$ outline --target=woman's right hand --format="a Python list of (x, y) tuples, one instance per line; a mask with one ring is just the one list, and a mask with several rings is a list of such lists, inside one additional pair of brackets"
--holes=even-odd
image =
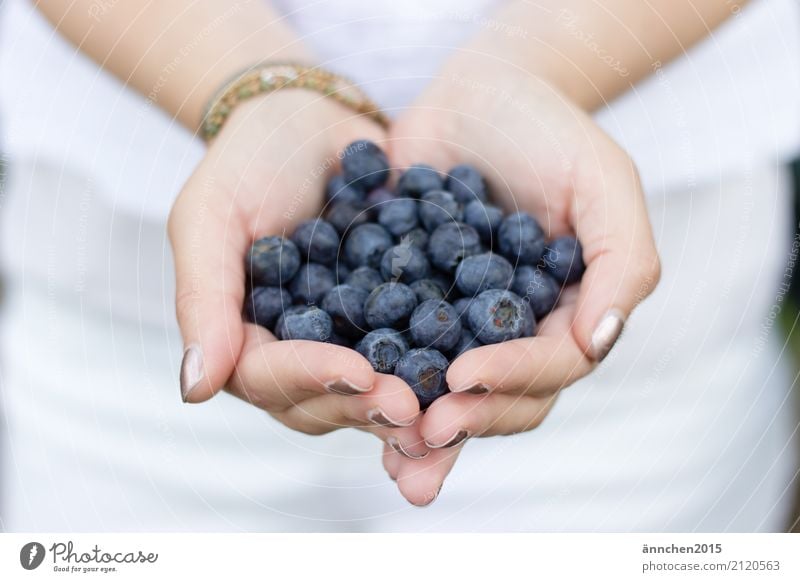
[(320, 214), (326, 177), (338, 160), (337, 155), (349, 142), (364, 138), (380, 143), (386, 136), (376, 124), (313, 92), (292, 89), (249, 100), (236, 109), (177, 198), (168, 222), (176, 269), (177, 315), (186, 350), (181, 368), (181, 390), (184, 401), (196, 403), (209, 399), (224, 386), (229, 392), (267, 411), (288, 427), (310, 434), (322, 434), (347, 425), (369, 429), (385, 442), (414, 457), (428, 452), (413, 423), (419, 413), (417, 398), (403, 382), (391, 376), (376, 374), (366, 359), (353, 350), (331, 344), (302, 341), (277, 341), (268, 330), (242, 321), (242, 307), (245, 296), (245, 254), (253, 241), (267, 235), (282, 235), (291, 231), (298, 222)]

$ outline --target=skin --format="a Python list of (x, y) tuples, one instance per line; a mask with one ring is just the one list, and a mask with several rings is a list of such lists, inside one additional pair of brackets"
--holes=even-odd
[[(492, 20), (520, 27), (524, 35), (488, 25), (451, 57), (418, 100), (397, 119), (388, 133), (340, 105), (308, 91), (293, 89), (249, 100), (235, 110), (175, 202), (168, 224), (176, 265), (178, 320), (185, 343), (201, 346), (204, 376), (186, 400), (204, 402), (223, 388), (265, 410), (290, 427), (314, 435), (347, 426), (364, 427), (386, 443), (394, 437), (413, 455), (427, 454), (424, 459), (410, 459), (384, 444), (383, 465), (410, 503), (423, 506), (434, 500), (462, 447), (436, 449), (462, 428), (473, 437), (515, 434), (541, 424), (560, 390), (590, 372), (597, 364), (586, 355), (592, 333), (601, 317), (613, 306), (627, 316), (658, 284), (660, 267), (636, 170), (629, 157), (591, 119), (590, 112), (623, 92), (705, 36), (742, 5), (730, 0), (548, 0), (505, 3)], [(241, 321), (244, 286), (243, 257), (252, 239), (291, 231), (296, 223), (316, 215), (322, 204), (325, 177), (319, 166), (351, 141), (363, 138), (374, 140), (388, 152), (393, 166), (424, 162), (444, 170), (458, 163), (471, 163), (485, 174), (499, 203), (507, 209), (523, 208), (537, 216), (549, 236), (576, 233), (582, 242), (587, 270), (583, 280), (539, 326), (538, 337), (478, 348), (461, 356), (448, 370), (448, 383), (457, 392), (482, 382), (491, 390), (487, 395), (456, 393), (440, 398), (412, 427), (386, 428), (368, 424), (368, 411), (379, 409), (394, 420), (410, 422), (418, 416), (418, 405), (410, 388), (397, 378), (375, 374), (360, 354), (334, 346), (304, 342), (277, 342), (268, 331)], [(92, 0), (42, 0), (36, 4), (60, 32), (101, 65), (146, 96), (159, 86), (157, 104), (192, 131), (199, 126), (205, 104), (226, 80), (245, 67), (264, 60), (314, 60), (264, 2), (245, 3), (234, 12), (224, 0), (116, 3), (99, 15)], [(366, 391), (354, 397), (326, 393), (325, 384), (342, 378)], [(210, 34), (196, 35), (214, 21)]]

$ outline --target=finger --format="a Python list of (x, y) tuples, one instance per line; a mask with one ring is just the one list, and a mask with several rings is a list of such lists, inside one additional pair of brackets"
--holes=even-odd
[[(353, 396), (334, 394), (312, 397), (296, 404), (274, 415), (282, 422), (290, 427), (308, 434), (323, 434), (340, 428), (351, 427), (367, 429), (389, 444), (400, 442), (409, 454), (421, 456), (428, 452), (416, 428), (412, 427), (419, 414), (418, 402), (412, 391), (399, 379), (385, 375), (376, 375), (376, 381), (369, 392)], [(382, 415), (378, 418), (375, 414), (376, 410)], [(386, 426), (391, 417), (391, 426)]]
[(402, 459), (401, 455), (392, 449), (389, 445), (384, 443), (383, 448), (382, 459), (384, 468), (392, 480), (396, 481)]
[(494, 345), (484, 346), (467, 351), (456, 359), (450, 366), (447, 373), (447, 381), (452, 392), (480, 394), (486, 392), (544, 397), (554, 393), (589, 373), (596, 364), (587, 358), (584, 351), (576, 342), (571, 330), (575, 311), (574, 305), (567, 304), (559, 307), (543, 320), (536, 337), (513, 340)]
[(176, 313), (185, 348), (180, 377), (183, 401), (200, 402), (212, 397), (224, 384), (231, 374), (242, 347), (243, 339), (243, 326), (241, 314), (245, 284), (243, 257), (249, 243), (245, 226), (229, 206), (230, 197), (217, 190), (212, 179), (205, 181), (202, 175), (194, 174), (176, 201), (169, 218), (168, 230), (174, 256), (176, 279)]
[(582, 279), (574, 329), (576, 341), (594, 361), (600, 361), (607, 355), (621, 333), (624, 323), (636, 305), (653, 291), (660, 277), (660, 264), (637, 172), (632, 161), (617, 146), (610, 144), (601, 151), (595, 151), (593, 156), (585, 156), (583, 162), (577, 165), (575, 173), (575, 196), (569, 217), (583, 248), (583, 258), (587, 267)]
[(540, 425), (555, 402), (556, 396), (541, 398), (500, 394), (492, 394), (481, 396), (466, 394), (450, 394), (439, 399), (430, 407), (421, 421), (419, 429), (427, 444), (431, 449), (436, 450), (460, 447), (471, 437), (482, 436), (510, 435), (533, 429)]
[(415, 460), (399, 457), (399, 466), (396, 479), (399, 491), (413, 505), (423, 507), (431, 504), (438, 496), (445, 479), (452, 469), (460, 453), (460, 448), (432, 450), (430, 454), (421, 460)]
[(355, 351), (332, 344), (298, 340), (290, 341), (276, 341), (267, 330), (252, 324), (245, 324), (247, 338), (235, 371), (228, 384), (229, 392), (265, 410), (272, 412), (281, 412), (307, 399), (327, 394), (340, 394), (351, 395), (363, 393), (371, 390), (375, 381), (375, 374), (369, 362)]

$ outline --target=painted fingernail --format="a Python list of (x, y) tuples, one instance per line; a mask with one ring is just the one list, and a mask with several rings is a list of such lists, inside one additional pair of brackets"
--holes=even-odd
[(459, 393), (464, 393), (480, 395), (486, 394), (490, 392), (490, 388), (487, 384), (483, 383), (476, 383), (465, 389), (457, 389), (452, 392)]
[(470, 436), (468, 431), (465, 429), (460, 429), (453, 435), (445, 443), (438, 445), (432, 445), (426, 441), (426, 445), (430, 448), (435, 449), (448, 448), (456, 446), (466, 440)]
[(182, 400), (186, 403), (190, 394), (197, 386), (203, 378), (203, 358), (201, 348), (196, 344), (192, 344), (186, 348), (184, 353), (180, 371), (180, 387)]
[(367, 415), (367, 419), (371, 422), (377, 425), (387, 427), (394, 428), (407, 427), (413, 425), (416, 420), (416, 417), (410, 421), (404, 423), (390, 419), (379, 407), (368, 411)]
[(389, 436), (386, 441), (389, 446), (396, 452), (408, 458), (415, 460), (419, 460), (424, 458), (430, 453), (427, 450), (424, 454), (420, 455), (409, 452), (400, 442), (396, 437)]
[(363, 388), (356, 385), (344, 378), (341, 378), (325, 384), (325, 388), (329, 392), (342, 395), (354, 395), (363, 393), (369, 391), (369, 388)]
[(623, 329), (625, 321), (625, 316), (619, 309), (613, 308), (600, 321), (592, 335), (588, 353), (589, 357), (597, 362), (601, 362), (609, 353), (618, 339)]

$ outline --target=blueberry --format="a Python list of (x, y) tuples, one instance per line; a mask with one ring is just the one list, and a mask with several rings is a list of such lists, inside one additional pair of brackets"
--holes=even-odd
[(429, 239), (429, 235), (427, 231), (421, 227), (417, 227), (398, 238), (400, 243), (407, 241), (411, 244), (423, 250), (427, 249)]
[(461, 204), (467, 204), (477, 199), (479, 201), (487, 201), (486, 183), (480, 173), (474, 167), (464, 164), (456, 166), (449, 171), (445, 187)]
[(431, 279), (423, 279), (412, 282), (410, 286), (415, 293), (419, 303), (432, 299), (439, 300), (444, 300), (444, 291), (437, 282)]
[(362, 289), (369, 293), (384, 282), (383, 276), (377, 270), (370, 267), (359, 267), (351, 272), (345, 281), (346, 284), (355, 287)]
[(356, 227), (369, 221), (369, 215), (364, 204), (360, 203), (336, 202), (325, 211), (325, 219), (343, 236), (351, 229)]
[(510, 263), (504, 258), (494, 253), (488, 252), (465, 258), (456, 269), (455, 280), (460, 291), (466, 296), (474, 296), (490, 289), (508, 289), (513, 278), (514, 270)]
[(522, 337), (527, 322), (526, 320), (528, 308), (525, 302), (514, 293), (504, 290), (490, 290), (482, 293), (475, 298), (469, 308), (467, 315), (469, 326), (479, 341), (484, 344), (493, 344)]
[(453, 306), (460, 318), (466, 323), (467, 313), (472, 301), (472, 297), (467, 297), (456, 300), (453, 304)]
[(342, 175), (336, 175), (328, 181), (326, 188), (326, 200), (329, 204), (341, 202), (356, 203), (360, 203), (364, 201), (365, 196), (361, 189), (347, 182)]
[(288, 240), (278, 236), (269, 236), (258, 240), (251, 246), (246, 261), (246, 267), (252, 282), (259, 286), (279, 286), (287, 284), (295, 275), (300, 267), (300, 254), (295, 244)]
[(369, 332), (356, 346), (356, 350), (367, 359), (378, 373), (390, 374), (394, 372), (398, 360), (408, 351), (409, 347), (406, 341), (400, 333), (395, 330), (386, 328), (382, 328)]
[(302, 266), (290, 284), (289, 289), (295, 303), (308, 305), (320, 303), (325, 295), (335, 286), (336, 282), (334, 273), (328, 267), (314, 263), (309, 263)]
[(284, 311), (291, 306), (292, 302), (291, 296), (285, 289), (278, 287), (255, 287), (248, 296), (245, 301), (245, 311), (250, 322), (255, 323), (261, 326), (271, 329), (277, 320)]
[(461, 222), (463, 218), (463, 212), (461, 207), (452, 194), (443, 190), (434, 190), (426, 193), (422, 196), (419, 209), (419, 216), (422, 223), (428, 232), (432, 232), (439, 226), (448, 222)]
[(424, 252), (411, 244), (407, 243), (393, 246), (384, 252), (381, 262), (381, 274), (386, 281), (398, 281), (409, 284), (429, 276), (431, 270), (429, 262)]
[(542, 261), (546, 272), (561, 284), (568, 285), (580, 280), (585, 270), (580, 242), (575, 237), (565, 236), (554, 239), (546, 246)]
[(498, 231), (498, 241), (500, 252), (516, 266), (520, 264), (534, 265), (541, 259), (545, 244), (544, 232), (536, 220), (526, 212), (517, 212), (506, 217), (502, 222)]
[(328, 265), (336, 262), (340, 241), (336, 229), (329, 223), (321, 219), (313, 219), (299, 223), (292, 236), (292, 240), (307, 261)]
[(377, 214), (389, 201), (397, 199), (396, 195), (389, 189), (381, 187), (373, 190), (366, 196), (365, 203), (367, 207), (373, 214)]
[(344, 256), (349, 265), (353, 268), (364, 266), (378, 268), (384, 253), (394, 244), (392, 237), (382, 226), (372, 223), (367, 223), (353, 228), (347, 237), (344, 246)]
[(396, 236), (404, 235), (416, 227), (419, 223), (417, 207), (417, 203), (414, 199), (406, 198), (400, 198), (384, 203), (378, 213), (377, 221), (392, 234)]
[(400, 196), (416, 198), (431, 190), (441, 190), (444, 185), (442, 178), (438, 172), (432, 167), (422, 164), (410, 166), (401, 176), (397, 185), (397, 192)]
[(430, 279), (436, 283), (442, 290), (447, 300), (449, 301), (457, 299), (460, 295), (458, 288), (455, 285), (454, 279), (452, 277), (437, 271), (430, 276)]
[(522, 300), (525, 307), (523, 315), (522, 333), (520, 337), (524, 338), (533, 337), (536, 332), (536, 320), (530, 304), (528, 301)]
[(417, 304), (416, 296), (409, 286), (402, 283), (391, 282), (382, 284), (370, 293), (364, 305), (364, 316), (371, 329), (404, 327)]
[(501, 209), (495, 206), (489, 205), (476, 200), (467, 204), (464, 210), (464, 222), (474, 228), (479, 234), (484, 242), (489, 245), (493, 244), (497, 236), (497, 233), (503, 219), (503, 213)]
[(438, 398), (449, 392), (446, 382), (446, 374), (448, 366), (448, 360), (438, 350), (424, 348), (410, 350), (401, 357), (396, 366), (394, 373), (411, 387), (417, 397), (422, 410), (426, 409)]
[(344, 178), (348, 182), (367, 191), (384, 185), (389, 176), (389, 164), (386, 155), (375, 143), (367, 140), (359, 140), (350, 144), (345, 148), (341, 162)]
[(337, 284), (344, 283), (351, 273), (352, 272), (348, 265), (342, 260), (337, 259), (334, 269)]
[(481, 252), (480, 238), (477, 232), (470, 226), (460, 223), (448, 222), (440, 226), (431, 234), (428, 245), (429, 259), (434, 266), (447, 273), (453, 273), (458, 265), (464, 258)]
[(333, 331), (331, 318), (326, 312), (315, 306), (297, 306), (287, 310), (277, 321), (276, 332), (277, 337), (282, 340), (307, 340), (327, 342), (331, 339)]
[(560, 286), (558, 282), (540, 268), (523, 265), (516, 270), (512, 284), (511, 290), (529, 303), (536, 318), (541, 319), (555, 308), (560, 294)]
[(329, 339), (329, 343), (340, 346), (348, 348), (353, 348), (353, 344), (351, 340), (345, 337), (338, 334), (334, 331)]
[(466, 329), (462, 329), (460, 340), (450, 353), (453, 359), (461, 355), (467, 351), (481, 346), (482, 344), (475, 337), (471, 330), (464, 328)]
[(333, 287), (325, 296), (322, 302), (322, 309), (328, 313), (332, 319), (334, 332), (348, 338), (360, 338), (367, 332), (367, 326), (363, 314), (363, 307), (369, 292), (359, 288), (344, 284)]
[(456, 310), (448, 302), (437, 300), (428, 300), (416, 307), (410, 319), (410, 332), (415, 344), (420, 347), (429, 347), (444, 352), (453, 349), (460, 340), (462, 327)]

